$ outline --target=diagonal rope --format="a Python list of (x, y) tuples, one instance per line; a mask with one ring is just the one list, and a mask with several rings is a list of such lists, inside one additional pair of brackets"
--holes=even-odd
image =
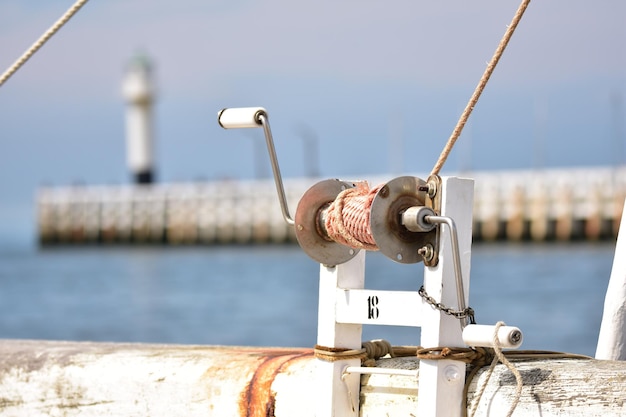
[(0, 87), (36, 52), (80, 9), (88, 0), (77, 0), (46, 32), (19, 58), (0, 76)]
[(438, 175), (453, 147), (456, 141), (460, 135), (469, 117), (495, 68), (507, 45), (531, 0), (522, 0), (522, 1), (511, 23), (508, 27), (493, 56), (483, 74), (475, 90), (465, 108), (459, 120), (431, 172), (431, 175)]

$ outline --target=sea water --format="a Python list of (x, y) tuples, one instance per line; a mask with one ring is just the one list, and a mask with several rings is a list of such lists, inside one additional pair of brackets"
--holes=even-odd
[[(64, 340), (262, 346), (314, 346), (316, 338), (319, 265), (310, 259), (296, 246), (124, 247), (81, 247), (41, 249), (30, 246), (4, 244), (0, 249), (0, 338), (19, 338)], [(498, 320), (521, 328), (524, 334), (523, 348), (562, 351), (594, 356), (602, 314), (603, 304), (614, 255), (614, 245), (606, 243), (478, 244), (473, 245), (469, 305), (474, 308), (478, 324), (495, 324)], [(369, 252), (366, 261), (366, 288), (386, 290), (418, 290), (423, 280), (423, 264), (401, 265), (380, 254)], [(404, 327), (363, 326), (363, 340), (384, 338), (397, 345), (419, 345), (419, 329)]]

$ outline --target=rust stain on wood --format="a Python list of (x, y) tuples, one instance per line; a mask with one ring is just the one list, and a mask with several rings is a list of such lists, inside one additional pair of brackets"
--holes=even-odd
[(246, 388), (241, 394), (239, 403), (240, 413), (241, 417), (274, 417), (275, 403), (276, 400), (275, 395), (271, 390), (271, 386), (276, 376), (289, 364), (300, 359), (312, 356), (313, 352), (309, 349), (290, 350), (278, 349), (259, 350), (259, 352), (263, 357), (262, 363), (258, 366)]

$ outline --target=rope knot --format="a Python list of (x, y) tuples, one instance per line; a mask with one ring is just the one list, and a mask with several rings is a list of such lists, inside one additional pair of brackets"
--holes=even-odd
[(376, 339), (378, 340), (367, 341), (362, 343), (362, 346), (365, 350), (367, 354), (367, 358), (376, 360), (388, 355), (393, 358), (395, 355), (393, 351), (393, 348), (389, 341), (382, 339)]

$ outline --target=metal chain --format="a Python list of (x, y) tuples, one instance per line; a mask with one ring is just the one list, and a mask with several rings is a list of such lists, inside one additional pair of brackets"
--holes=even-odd
[(438, 302), (425, 291), (424, 286), (421, 286), (418, 292), (420, 296), (424, 299), (424, 301), (443, 313), (454, 317), (460, 319), (469, 318), (470, 324), (475, 324), (474, 310), (470, 307), (468, 307), (463, 310), (455, 310), (442, 304)]

